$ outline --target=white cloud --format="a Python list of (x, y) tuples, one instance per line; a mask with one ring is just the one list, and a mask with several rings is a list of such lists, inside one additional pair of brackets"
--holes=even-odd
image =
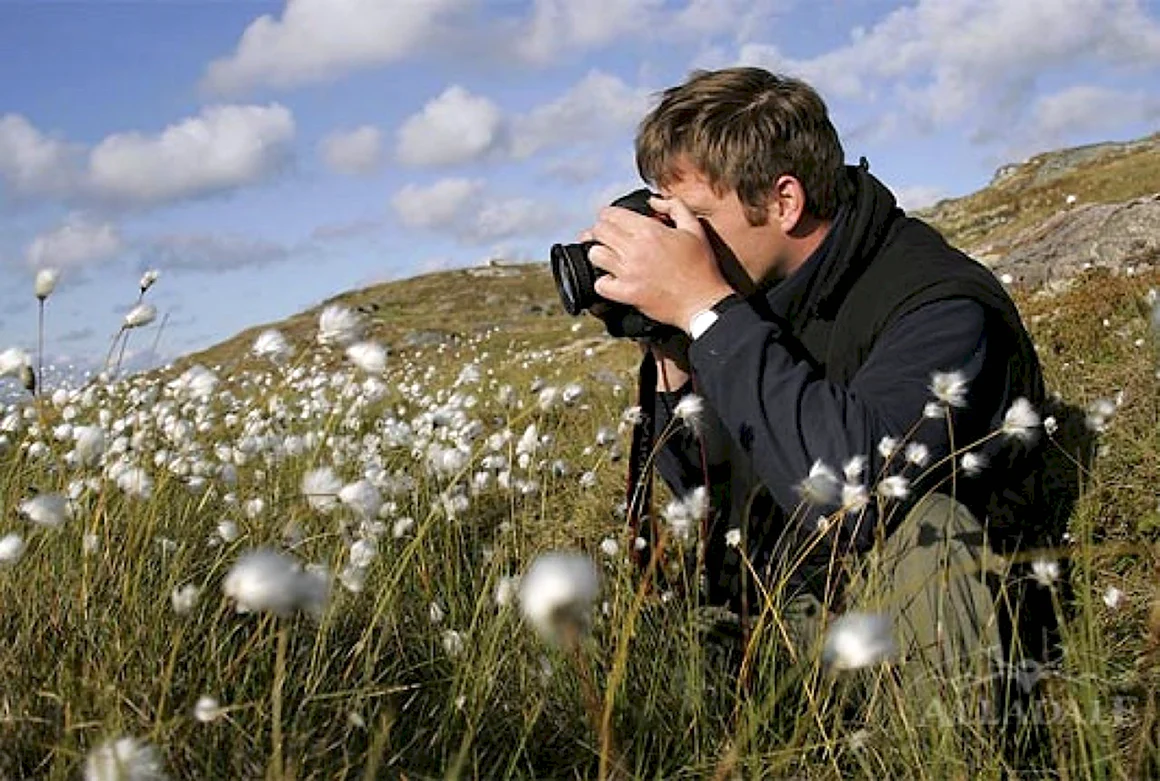
[(902, 105), (910, 123), (929, 129), (967, 120), (968, 126), (986, 131), (989, 124), (1001, 127), (1019, 117), (1033, 96), (1039, 76), (1053, 69), (1110, 65), (1148, 69), (1160, 65), (1160, 25), (1134, 0), (1027, 0), (1017, 3), (1000, 0), (920, 0), (915, 5), (898, 8), (868, 29), (855, 29), (848, 44), (813, 58), (796, 59), (785, 56), (775, 45), (753, 43), (740, 47), (738, 60), (805, 77), (829, 99), (843, 98), (880, 104)]
[(245, 268), (264, 266), (287, 259), (292, 253), (291, 249), (279, 243), (237, 235), (191, 234), (173, 234), (155, 237), (148, 241), (149, 255), (152, 263), (168, 270), (211, 271), (230, 271)]
[(790, 0), (688, 0), (683, 6), (663, 0), (535, 0), (530, 15), (513, 23), (512, 50), (521, 58), (540, 64), (557, 63), (562, 55), (595, 50), (625, 39), (641, 42), (702, 41), (705, 37), (726, 34), (736, 41), (748, 40), (756, 31), (768, 27), (769, 20)]
[(107, 137), (92, 150), (89, 159), (89, 184), (100, 196), (122, 202), (151, 205), (234, 189), (260, 181), (279, 170), (289, 158), (295, 127), (291, 112), (280, 104), (265, 106), (222, 105), (205, 107), (199, 115), (170, 126), (158, 135), (150, 136), (135, 132), (117, 134)]
[(1078, 85), (1041, 98), (1031, 108), (1031, 120), (1027, 126), (1028, 148), (1040, 150), (1046, 147), (1061, 145), (1076, 134), (1098, 134), (1114, 128), (1141, 122), (1148, 123), (1160, 121), (1160, 95), (1141, 91), (1129, 92), (1088, 85)]
[(601, 156), (596, 154), (570, 155), (551, 160), (544, 165), (544, 172), (551, 177), (561, 180), (568, 184), (578, 184), (591, 181), (599, 177), (605, 169), (605, 163)]
[(446, 178), (426, 187), (408, 185), (396, 193), (392, 200), (392, 205), (401, 222), (407, 227), (436, 229), (446, 226), (462, 224), (464, 210), (474, 201), (478, 201), (484, 186), (483, 181), (460, 178)]
[(642, 35), (651, 28), (651, 22), (663, 8), (664, 0), (588, 0), (582, 3), (571, 0), (535, 0), (532, 16), (523, 24), (514, 39), (518, 53), (528, 59), (539, 62), (549, 62), (557, 59), (561, 51), (590, 49), (606, 45), (619, 38), (630, 35)]
[(356, 70), (397, 61), (428, 46), (440, 33), (448, 17), (471, 4), (469, 0), (289, 0), (281, 16), (262, 15), (245, 29), (234, 53), (210, 63), (202, 80), (203, 87), (215, 93), (233, 93), (263, 86), (282, 88), (326, 81)]
[(124, 244), (117, 228), (112, 223), (95, 221), (81, 213), (70, 213), (60, 226), (36, 236), (26, 249), (25, 258), (29, 266), (36, 268), (50, 267), (63, 268), (76, 268), (110, 258), (124, 249)]
[(336, 172), (354, 175), (372, 173), (380, 166), (382, 155), (382, 135), (380, 129), (367, 125), (348, 131), (337, 131), (324, 138), (320, 144), (320, 152), (327, 165)]
[(775, 15), (793, 5), (793, 0), (689, 0), (685, 7), (677, 11), (662, 11), (668, 16), (672, 27), (680, 32), (691, 34), (699, 39), (721, 33), (731, 34), (736, 41), (744, 41), (765, 30)]
[(559, 228), (561, 218), (559, 210), (546, 202), (524, 197), (495, 198), (487, 194), (482, 179), (444, 178), (428, 186), (407, 185), (392, 198), (392, 205), (401, 223), (407, 227), (434, 231), (470, 244), (482, 244), (512, 237), (540, 234)]
[(517, 157), (527, 157), (547, 147), (572, 145), (578, 142), (606, 138), (618, 132), (633, 129), (647, 111), (650, 99), (648, 91), (630, 87), (618, 77), (599, 71), (591, 71), (558, 99), (538, 107), (527, 114), (512, 120), (512, 154)]
[(899, 206), (907, 211), (915, 211), (932, 205), (947, 195), (946, 191), (941, 187), (925, 185), (913, 185), (894, 188), (894, 194)]
[(439, 166), (466, 162), (480, 158), (496, 148), (502, 140), (503, 118), (500, 109), (489, 99), (473, 95), (455, 84), (424, 106), (422, 110), (405, 121), (398, 132), (396, 154), (403, 164)]
[(650, 98), (646, 90), (631, 87), (615, 76), (594, 69), (557, 99), (536, 107), (525, 114), (506, 116), (496, 104), (485, 97), (474, 95), (459, 86), (451, 86), (403, 123), (397, 135), (396, 155), (401, 163), (416, 166), (443, 166), (480, 160), (489, 156), (507, 156), (522, 159), (548, 148), (564, 147), (604, 140), (633, 128), (647, 110)]
[(66, 192), (75, 185), (76, 173), (74, 162), (77, 146), (45, 135), (26, 118), (18, 114), (0, 115), (0, 180), (17, 193), (38, 195)]
[(482, 243), (518, 236), (535, 235), (560, 226), (561, 218), (557, 209), (545, 202), (528, 198), (510, 198), (499, 200), (486, 200), (478, 211), (474, 220), (464, 233), (470, 241)]

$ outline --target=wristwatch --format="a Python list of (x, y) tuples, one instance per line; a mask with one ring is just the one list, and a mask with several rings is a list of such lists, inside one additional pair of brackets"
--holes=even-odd
[(732, 293), (719, 301), (710, 308), (700, 310), (693, 315), (689, 322), (689, 333), (692, 340), (696, 340), (706, 332), (719, 318), (724, 312), (736, 305), (743, 303), (744, 299), (738, 293)]

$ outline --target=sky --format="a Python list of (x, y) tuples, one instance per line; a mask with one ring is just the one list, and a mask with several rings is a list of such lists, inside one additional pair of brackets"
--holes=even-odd
[(161, 272), (148, 297), (159, 309), (159, 319), (129, 343), (136, 365), (156, 364), (216, 343), (249, 327), (282, 319), (346, 290), (489, 260), (546, 261), (551, 243), (573, 241), (602, 204), (639, 185), (632, 156), (634, 128), (663, 89), (683, 81), (693, 69), (752, 64), (808, 80), (825, 98), (851, 163), (863, 156), (908, 209), (978, 190), (1001, 165), (1061, 146), (1135, 138), (1160, 130), (1160, 0), (269, 0), (0, 0), (0, 347), (36, 348), (37, 306), (32, 283), (38, 268), (58, 268), (61, 283), (46, 303), (46, 363), (99, 368), (148, 268)]

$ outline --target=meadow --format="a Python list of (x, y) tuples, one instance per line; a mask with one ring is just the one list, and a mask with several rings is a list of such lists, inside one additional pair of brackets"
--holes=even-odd
[[(1043, 589), (1056, 590), (1049, 563), (1069, 562), (1072, 588), (1054, 601), (1067, 618), (1059, 666), (1035, 672), (1037, 750), (1014, 765), (1004, 734), (1025, 725), (998, 725), (957, 682), (944, 681), (945, 708), (903, 695), (884, 657), (843, 670), (819, 648), (793, 648), (768, 623), (749, 637), (743, 680), (729, 676), (705, 646), (697, 601), (636, 568), (623, 514), (625, 458), (633, 415), (636, 347), (604, 336), (599, 322), (560, 313), (545, 266), (440, 273), (347, 294), (273, 327), (262, 327), (164, 370), (24, 394), (0, 412), (0, 778), (666, 778), (1140, 778), (1160, 775), (1160, 580), (1160, 351), (1153, 269), (1115, 276), (1096, 269), (1056, 295), (1013, 291), (1043, 360), (1049, 388), (1089, 412), (1100, 443), (1062, 549), (1035, 552)], [(578, 553), (546, 578), (561, 602), (544, 606), (525, 587), (543, 553)], [(846, 693), (853, 684), (873, 691), (878, 717), (851, 717)], [(677, 532), (678, 506), (660, 495), (674, 546), (696, 544)], [(18, 391), (20, 368), (10, 360), (7, 384)], [(676, 572), (668, 582), (695, 582), (696, 572)], [(763, 614), (777, 616), (777, 594), (771, 594)], [(148, 340), (149, 322), (125, 330)]]

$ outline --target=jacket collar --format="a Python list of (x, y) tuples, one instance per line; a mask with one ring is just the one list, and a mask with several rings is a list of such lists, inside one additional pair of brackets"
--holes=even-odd
[(767, 298), (773, 310), (797, 328), (813, 316), (832, 317), (851, 286), (885, 242), (892, 228), (903, 214), (891, 192), (875, 177), (869, 173), (869, 164), (863, 157), (858, 166), (846, 166), (845, 173), (850, 184), (851, 198), (841, 209), (823, 242), (797, 271), (774, 285), (767, 291)]

